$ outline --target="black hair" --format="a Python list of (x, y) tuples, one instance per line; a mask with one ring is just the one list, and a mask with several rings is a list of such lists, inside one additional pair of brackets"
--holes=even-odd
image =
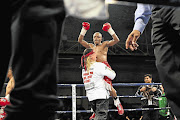
[(149, 76), (147, 77), (152, 78), (152, 74), (145, 74), (144, 77), (145, 77)]

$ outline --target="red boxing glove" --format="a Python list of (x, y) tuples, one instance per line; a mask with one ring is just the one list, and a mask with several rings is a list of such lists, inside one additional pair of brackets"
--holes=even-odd
[(107, 31), (105, 32), (109, 32), (110, 36), (111, 35), (115, 34), (114, 30), (112, 28), (110, 23), (105, 23), (103, 26), (102, 30)]
[(1, 98), (0, 101), (0, 106), (5, 106), (10, 104), (10, 102), (5, 98)]
[(82, 25), (84, 29), (89, 30), (90, 28), (90, 23), (86, 22), (83, 22)]
[(110, 23), (106, 23), (104, 24), (103, 25), (103, 26), (102, 30), (106, 31), (107, 33), (110, 28), (111, 28), (111, 24)]

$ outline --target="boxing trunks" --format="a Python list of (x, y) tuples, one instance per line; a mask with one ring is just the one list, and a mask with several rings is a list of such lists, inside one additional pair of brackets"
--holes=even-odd
[[(111, 88), (112, 84), (112, 80), (106, 76), (105, 75), (104, 79), (106, 82), (106, 89), (110, 91), (112, 91)], [(108, 62), (107, 61), (103, 61), (105, 62), (101, 62), (104, 63), (108, 68), (112, 69)]]

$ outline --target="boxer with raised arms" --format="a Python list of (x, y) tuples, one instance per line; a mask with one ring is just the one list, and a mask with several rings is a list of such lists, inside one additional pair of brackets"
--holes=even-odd
[[(104, 63), (107, 67), (111, 68), (107, 61), (107, 57), (108, 49), (109, 47), (114, 45), (118, 43), (119, 42), (119, 38), (118, 37), (112, 28), (111, 24), (109, 23), (105, 23), (101, 29), (107, 32), (111, 35), (113, 39), (109, 41), (106, 41), (102, 42), (102, 34), (99, 32), (95, 32), (93, 35), (93, 40), (94, 44), (86, 42), (84, 39), (84, 37), (86, 33), (90, 28), (90, 23), (86, 22), (83, 22), (82, 24), (82, 28), (80, 34), (78, 38), (78, 42), (86, 48), (92, 48), (96, 53), (96, 57), (97, 57), (96, 61)], [(109, 90), (110, 94), (113, 98), (114, 100), (114, 104), (117, 108), (118, 110), (118, 114), (120, 115), (124, 114), (124, 111), (120, 101), (118, 97), (117, 96), (116, 90), (113, 88), (111, 79), (110, 79), (106, 76), (105, 75), (104, 80), (108, 83), (107, 88)], [(94, 118), (94, 114), (89, 118)]]

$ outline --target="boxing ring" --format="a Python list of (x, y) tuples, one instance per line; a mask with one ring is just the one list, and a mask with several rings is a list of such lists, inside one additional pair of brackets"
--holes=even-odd
[[(90, 113), (93, 111), (91, 110), (77, 110), (76, 107), (76, 99), (84, 99), (88, 97), (84, 96), (77, 96), (76, 93), (76, 88), (79, 87), (84, 87), (84, 84), (57, 84), (58, 87), (71, 87), (72, 89), (71, 94), (72, 92), (72, 96), (58, 96), (59, 99), (72, 99), (72, 111), (56, 111), (57, 114), (59, 114), (72, 113), (72, 120), (76, 120), (76, 113)], [(161, 85), (161, 83), (115, 83), (111, 85), (116, 86), (134, 86), (149, 85)], [(153, 110), (159, 110), (170, 109), (170, 107), (167, 107), (163, 108), (140, 108), (128, 109), (124, 108), (124, 111), (138, 111)], [(124, 98), (140, 98), (143, 96), (133, 96), (125, 95), (121, 95), (117, 97)], [(109, 109), (109, 112), (116, 112), (119, 110), (115, 109)]]

